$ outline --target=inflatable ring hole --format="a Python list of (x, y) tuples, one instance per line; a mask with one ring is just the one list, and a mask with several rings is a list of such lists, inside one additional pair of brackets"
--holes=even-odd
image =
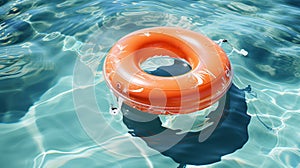
[(159, 76), (167, 77), (176, 76), (182, 75), (190, 71), (191, 71), (192, 68), (190, 64), (184, 59), (180, 58), (176, 58), (165, 55), (155, 55), (157, 56), (150, 57), (144, 61), (140, 64), (140, 68), (145, 72), (152, 75)]

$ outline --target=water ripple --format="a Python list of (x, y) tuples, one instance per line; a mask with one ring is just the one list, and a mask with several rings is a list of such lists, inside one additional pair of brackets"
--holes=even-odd
[(6, 46), (14, 44), (16, 44), (27, 41), (28, 40), (33, 36), (33, 31), (30, 24), (26, 22), (19, 20), (8, 20), (0, 24), (0, 46)]

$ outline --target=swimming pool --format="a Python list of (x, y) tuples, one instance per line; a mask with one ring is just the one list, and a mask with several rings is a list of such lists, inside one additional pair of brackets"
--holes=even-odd
[[(234, 73), (233, 83), (241, 89), (251, 85), (253, 93), (245, 94), (248, 108), (247, 113), (252, 119), (247, 127), (249, 138), (242, 148), (223, 156), (221, 161), (196, 167), (299, 167), (300, 157), (298, 128), (300, 119), (300, 60), (299, 53), (300, 33), (299, 20), (300, 12), (298, 3), (291, 0), (278, 0), (270, 2), (254, 1), (177, 1), (133, 1), (129, 0), (119, 1), (95, 1), (85, 2), (76, 0), (47, 2), (22, 0), (14, 1), (0, 1), (0, 84), (1, 91), (0, 124), (0, 164), (8, 167), (174, 167), (180, 165), (169, 157), (148, 146), (142, 139), (131, 135), (120, 114), (114, 115), (109, 114), (110, 103), (115, 99), (108, 90), (103, 78), (102, 71), (103, 62), (107, 52), (116, 41), (125, 35), (138, 29), (156, 26), (175, 26), (200, 32), (214, 40), (226, 39), (235, 47), (249, 51), (247, 58), (234, 53), (230, 57)], [(231, 51), (224, 45), (225, 52)]]

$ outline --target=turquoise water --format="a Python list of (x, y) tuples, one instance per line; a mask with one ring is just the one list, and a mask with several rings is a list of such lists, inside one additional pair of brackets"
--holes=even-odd
[[(143, 28), (157, 26), (176, 26), (200, 32), (215, 40), (226, 39), (235, 47), (249, 51), (247, 58), (234, 53), (230, 57), (234, 73), (233, 83), (242, 89), (251, 84), (254, 93), (246, 95), (248, 108), (247, 114), (252, 117), (248, 126), (249, 139), (243, 147), (230, 154), (223, 156), (220, 162), (196, 167), (299, 167), (300, 157), (299, 143), (300, 135), (298, 129), (300, 121), (300, 56), (300, 24), (300, 6), (296, 1), (290, 0), (260, 1), (171, 1), (95, 1), (53, 1), (49, 2), (20, 0), (16, 1), (1, 0), (0, 5), (0, 90), (1, 95), (0, 118), (0, 167), (177, 167), (178, 163), (147, 146), (140, 138), (131, 136), (128, 129), (122, 122), (122, 115), (109, 113), (110, 104), (114, 99), (105, 84), (102, 73), (102, 64), (106, 53), (117, 40), (130, 32)], [(230, 50), (224, 43), (224, 48), (229, 54)]]

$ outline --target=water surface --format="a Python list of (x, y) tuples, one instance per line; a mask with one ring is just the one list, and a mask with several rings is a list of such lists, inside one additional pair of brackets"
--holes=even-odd
[[(300, 137), (298, 130), (300, 119), (300, 56), (300, 24), (300, 7), (296, 1), (288, 0), (262, 1), (251, 0), (245, 1), (191, 1), (172, 0), (168, 1), (141, 1), (123, 0), (108, 1), (94, 0), (89, 2), (74, 0), (64, 1), (18, 0), (14, 1), (2, 0), (0, 6), (0, 92), (1, 99), (0, 114), (0, 164), (9, 167), (177, 167), (178, 163), (150, 148), (140, 138), (131, 136), (127, 127), (122, 122), (122, 116), (109, 114), (109, 108), (112, 97), (103, 80), (101, 67), (106, 53), (119, 38), (135, 30), (156, 26), (176, 26), (200, 32), (214, 40), (226, 39), (235, 47), (249, 51), (247, 58), (234, 53), (230, 57), (234, 72), (234, 84), (241, 88), (251, 85), (254, 93), (246, 95), (248, 108), (247, 113), (251, 118), (248, 128), (249, 138), (245, 145), (240, 149), (223, 157), (221, 161), (202, 167), (298, 167), (300, 159), (299, 141)], [(231, 48), (224, 44), (225, 51), (229, 53)]]

